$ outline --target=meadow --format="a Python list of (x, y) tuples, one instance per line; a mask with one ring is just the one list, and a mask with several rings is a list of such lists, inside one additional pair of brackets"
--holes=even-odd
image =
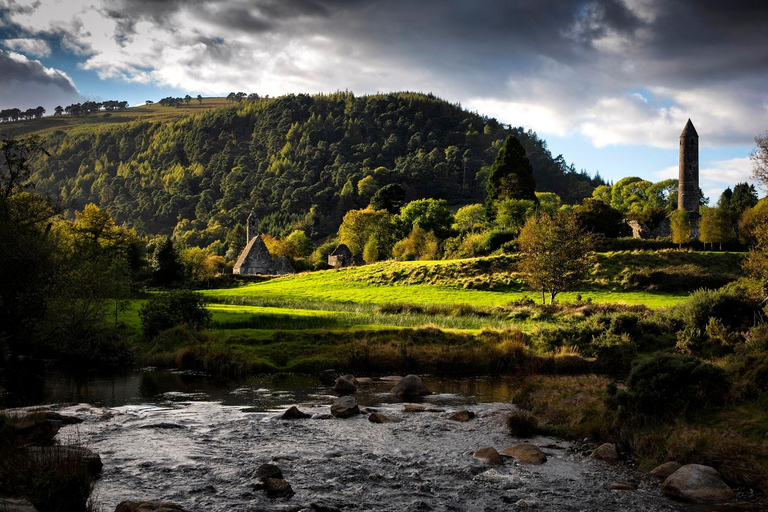
[(59, 130), (64, 130), (68, 133), (88, 132), (99, 128), (137, 121), (148, 121), (157, 122), (177, 120), (203, 111), (231, 105), (225, 98), (204, 98), (201, 104), (195, 98), (187, 105), (181, 107), (163, 106), (158, 103), (133, 106), (121, 111), (108, 112), (104, 111), (86, 116), (74, 117), (70, 115), (55, 116), (51, 115), (40, 118), (14, 122), (3, 123), (3, 131), (19, 136), (31, 133), (37, 133), (45, 137), (50, 135)]

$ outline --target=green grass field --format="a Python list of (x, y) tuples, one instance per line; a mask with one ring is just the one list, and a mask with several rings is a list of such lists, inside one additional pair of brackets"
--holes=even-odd
[[(248, 305), (287, 304), (299, 302), (373, 304), (437, 304), (441, 305), (464, 304), (482, 307), (503, 306), (526, 297), (540, 301), (540, 294), (531, 291), (513, 290), (493, 291), (455, 288), (425, 284), (407, 285), (373, 285), (363, 281), (353, 280), (356, 274), (367, 271), (365, 266), (355, 269), (332, 270), (291, 275), (264, 282), (248, 284), (234, 288), (211, 290), (202, 292), (213, 302)], [(582, 300), (591, 300), (597, 303), (643, 304), (651, 308), (671, 306), (685, 299), (689, 294), (632, 291), (593, 288), (563, 293), (557, 296), (557, 301), (574, 302), (580, 295)], [(405, 269), (413, 264), (406, 263), (398, 264), (388, 263), (388, 265), (401, 265)], [(376, 265), (372, 265), (371, 273), (376, 271)]]

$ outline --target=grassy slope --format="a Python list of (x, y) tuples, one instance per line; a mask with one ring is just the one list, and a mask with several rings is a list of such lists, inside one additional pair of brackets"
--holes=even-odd
[[(536, 292), (519, 290), (489, 291), (420, 284), (399, 285), (395, 284), (376, 285), (359, 279), (362, 274), (374, 274), (386, 264), (390, 269), (400, 267), (406, 273), (413, 263), (387, 262), (358, 268), (305, 273), (283, 277), (264, 282), (249, 284), (234, 288), (213, 290), (203, 292), (213, 301), (237, 304), (254, 304), (272, 301), (298, 302), (303, 301), (373, 304), (402, 303), (419, 304), (468, 304), (474, 306), (502, 306), (526, 296), (537, 300), (539, 296)], [(680, 302), (689, 294), (677, 293), (661, 293), (594, 288), (564, 293), (557, 297), (562, 301), (575, 301), (578, 294), (582, 299), (602, 303), (644, 304), (650, 307), (664, 307)], [(436, 265), (445, 265), (444, 261)]]
[(161, 121), (174, 120), (207, 110), (226, 106), (230, 103), (224, 98), (205, 98), (201, 104), (195, 99), (190, 104), (179, 108), (162, 106), (158, 104), (134, 106), (122, 111), (104, 112), (82, 117), (73, 117), (69, 115), (55, 116), (49, 115), (42, 118), (9, 123), (1, 123), (0, 131), (20, 135), (31, 133), (37, 133), (46, 136), (58, 130), (73, 132), (98, 128), (141, 120), (146, 121)]

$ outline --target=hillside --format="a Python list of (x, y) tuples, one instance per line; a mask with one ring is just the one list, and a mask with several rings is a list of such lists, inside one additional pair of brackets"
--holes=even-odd
[(58, 198), (65, 207), (79, 209), (91, 201), (109, 210), (116, 219), (147, 233), (188, 233), (187, 243), (203, 246), (214, 244), (219, 254), (242, 239), (241, 226), (250, 211), (254, 211), (260, 231), (276, 235), (298, 226), (317, 239), (335, 233), (345, 211), (366, 206), (375, 189), (391, 183), (402, 183), (410, 200), (425, 197), (445, 198), (455, 206), (482, 200), (487, 170), (505, 136), (513, 133), (521, 139), (534, 168), (538, 191), (554, 191), (569, 203), (589, 195), (598, 181), (574, 170), (561, 157), (553, 158), (543, 141), (531, 132), (506, 126), (429, 95), (405, 93), (356, 97), (347, 91), (328, 95), (295, 95), (229, 104), (222, 98), (179, 108), (155, 106), (136, 107), (112, 116), (99, 115), (86, 118), (46, 118), (28, 122), (29, 127), (48, 137), (50, 155), (35, 162), (38, 190)]

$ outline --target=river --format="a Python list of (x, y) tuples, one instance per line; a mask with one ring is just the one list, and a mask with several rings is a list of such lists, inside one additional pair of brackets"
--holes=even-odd
[[(625, 465), (613, 465), (587, 457), (567, 441), (541, 437), (533, 439), (549, 459), (541, 466), (519, 465), (506, 458), (503, 466), (488, 466), (472, 458), (473, 451), (490, 445), (500, 450), (520, 442), (506, 432), (504, 422), (516, 381), (502, 378), (449, 379), (424, 377), (433, 392), (423, 403), (442, 412), (405, 413), (402, 404), (387, 393), (391, 384), (376, 383), (359, 388), (358, 403), (401, 420), (395, 423), (373, 424), (363, 414), (343, 421), (329, 416), (333, 393), (316, 378), (294, 375), (255, 377), (236, 383), (219, 383), (203, 375), (146, 369), (115, 376), (77, 378), (63, 374), (14, 372), (3, 376), (4, 386), (13, 393), (6, 397), (7, 406), (42, 406), (84, 419), (83, 423), (62, 428), (58, 440), (83, 444), (101, 455), (104, 467), (93, 494), (101, 510), (110, 511), (123, 499), (168, 500), (194, 511), (243, 511), (298, 510), (310, 503), (356, 511), (421, 511), (425, 510), (490, 511), (500, 510), (621, 511), (704, 510), (668, 500), (658, 493), (658, 481)], [(291, 499), (271, 499), (253, 488), (250, 472), (265, 462), (278, 465), (295, 492)], [(285, 421), (278, 418), (292, 404), (313, 415), (311, 419)], [(450, 421), (445, 413), (466, 407), (478, 416), (469, 422)], [(637, 491), (610, 491), (604, 487), (614, 481), (637, 484)]]

